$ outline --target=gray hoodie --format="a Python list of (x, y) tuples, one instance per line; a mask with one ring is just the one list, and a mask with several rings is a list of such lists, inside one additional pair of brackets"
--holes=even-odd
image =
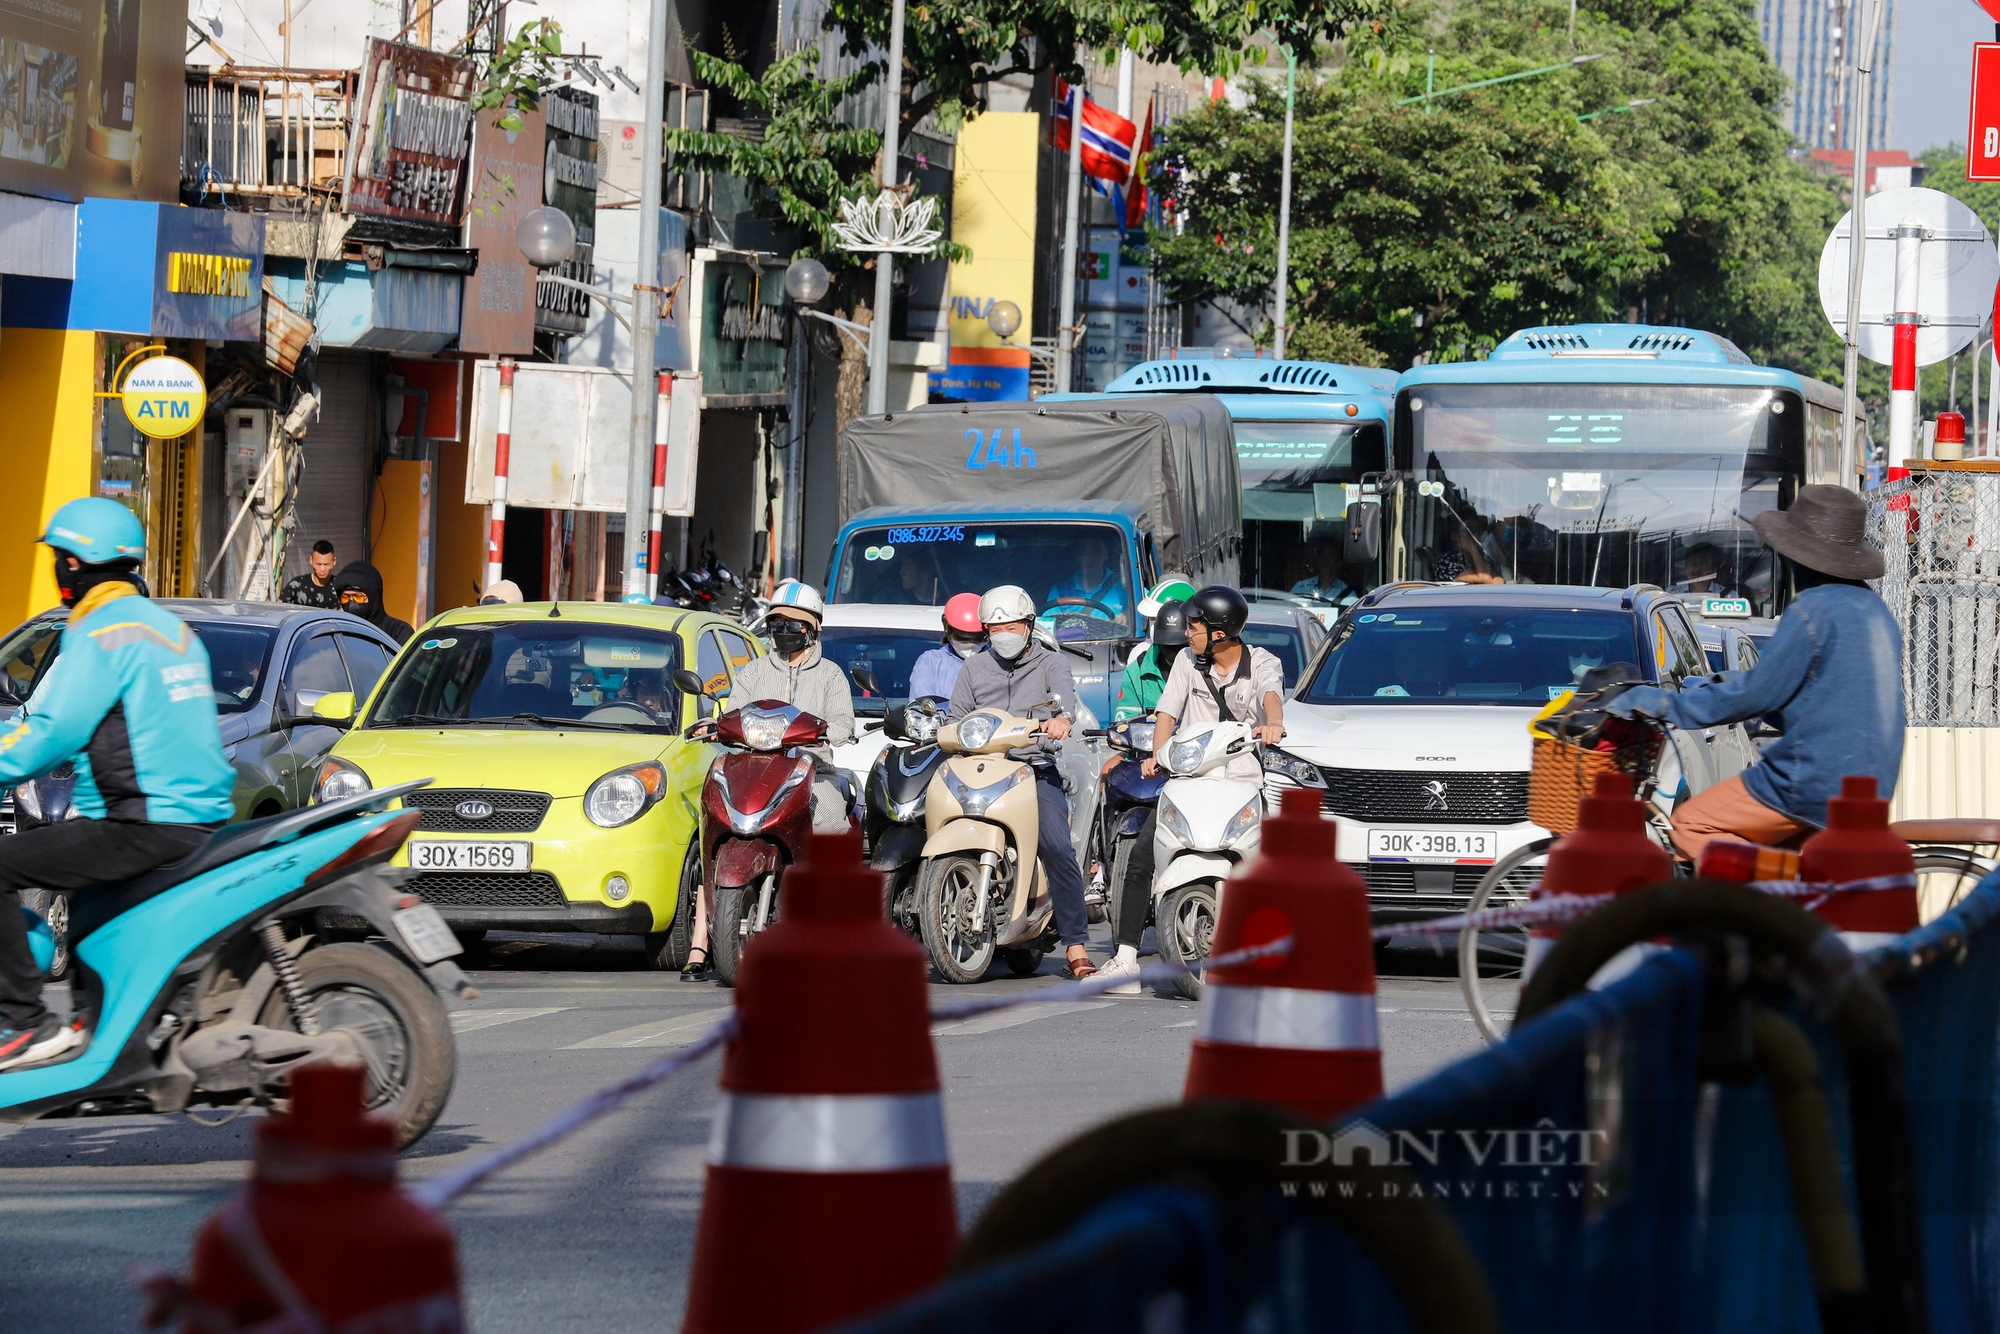
[(856, 733), (851, 687), (844, 669), (823, 657), (819, 645), (815, 642), (798, 665), (788, 662), (783, 654), (771, 653), (754, 659), (736, 671), (724, 710), (733, 710), (766, 699), (791, 704), (826, 721), (827, 745), (809, 749), (823, 767), (833, 767), (831, 747), (850, 744)]
[[(1075, 719), (1079, 709), (1072, 673), (1063, 655), (1031, 639), (1027, 651), (1010, 667), (985, 648), (966, 659), (949, 702), (947, 720), (953, 723), (980, 708), (998, 708), (1018, 716), (1049, 717), (1050, 710), (1036, 707), (1052, 696), (1060, 700), (1060, 713)], [(1034, 746), (1009, 751), (1010, 758), (1038, 765), (1052, 764), (1058, 744), (1043, 738)]]

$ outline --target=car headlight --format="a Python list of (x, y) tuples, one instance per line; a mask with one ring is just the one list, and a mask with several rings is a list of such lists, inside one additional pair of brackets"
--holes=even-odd
[(584, 798), (584, 812), (589, 820), (600, 827), (613, 828), (627, 824), (638, 818), (665, 792), (666, 774), (662, 766), (653, 762), (644, 762), (608, 773), (593, 783)]
[(372, 784), (365, 773), (350, 763), (330, 757), (323, 762), (315, 788), (315, 802), (325, 804), (361, 795), (371, 790)]
[(945, 770), (945, 783), (948, 790), (961, 807), (965, 817), (981, 818), (1002, 795), (1023, 783), (1034, 781), (1032, 769), (1024, 765), (1017, 768), (1013, 774), (995, 783), (976, 788), (970, 786), (949, 770)]
[(976, 752), (984, 748), (991, 739), (999, 724), (999, 719), (995, 714), (975, 713), (959, 722), (957, 732), (959, 747), (966, 752)]
[(1192, 831), (1185, 817), (1173, 802), (1162, 795), (1158, 804), (1158, 818), (1160, 824), (1176, 837), (1190, 844), (1195, 840)]
[(1300, 786), (1315, 788), (1324, 788), (1326, 783), (1318, 768), (1309, 762), (1273, 746), (1266, 746), (1263, 752), (1262, 764), (1265, 771), (1277, 774)]
[(1156, 723), (1152, 718), (1134, 720), (1128, 724), (1126, 730), (1127, 741), (1132, 750), (1141, 754), (1150, 754), (1154, 749), (1156, 733)]
[(1206, 749), (1206, 738), (1193, 739), (1173, 741), (1169, 744), (1166, 755), (1166, 768), (1178, 775), (1192, 775), (1201, 762)]
[(1231, 845), (1258, 827), (1262, 811), (1261, 799), (1253, 796), (1231, 819), (1225, 828), (1222, 839), (1223, 846)]
[(741, 723), (746, 744), (751, 748), (762, 751), (774, 751), (780, 749), (790, 721), (783, 715), (746, 708), (742, 714)]

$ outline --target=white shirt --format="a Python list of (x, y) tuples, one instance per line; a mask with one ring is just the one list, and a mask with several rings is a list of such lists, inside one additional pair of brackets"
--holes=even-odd
[[(1272, 721), (1265, 715), (1264, 700), (1268, 694), (1283, 695), (1282, 665), (1273, 653), (1245, 644), (1244, 655), (1225, 679), (1211, 671), (1209, 677), (1237, 720), (1256, 725)], [(1175, 718), (1175, 736), (1220, 720), (1221, 713), (1210, 690), (1200, 682), (1191, 651), (1184, 651), (1175, 658), (1156, 709)], [(1231, 759), (1228, 768), (1229, 777), (1255, 781), (1261, 779), (1262, 767), (1254, 752), (1247, 751)]]

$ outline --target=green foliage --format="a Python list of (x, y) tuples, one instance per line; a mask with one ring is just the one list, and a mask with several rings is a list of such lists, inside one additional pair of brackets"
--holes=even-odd
[(489, 64), (485, 79), (471, 102), (474, 114), (497, 108), (506, 108), (497, 122), (502, 129), (518, 132), (525, 126), (519, 111), (536, 109), (546, 88), (564, 82), (567, 74), (556, 65), (562, 49), (562, 29), (555, 20), (546, 18), (524, 25)]
[(1355, 366), (1386, 367), (1387, 360), (1382, 353), (1370, 344), (1364, 331), (1342, 322), (1326, 323), (1311, 319), (1296, 322), (1288, 338), (1286, 351), (1288, 356), (1306, 360), (1315, 360)]
[[(1582, 0), (1571, 46), (1561, 0), (1465, 0), (1446, 9), (1415, 0), (1389, 21), (1350, 33), (1327, 68), (1301, 72), (1297, 102), (1291, 268), (1292, 346), (1312, 323), (1350, 326), (1394, 364), (1475, 357), (1522, 325), (1628, 317), (1645, 302), (1650, 319), (1715, 328), (1764, 360), (1823, 374), (1840, 356), (1816, 302), (1817, 254), (1842, 205), (1830, 185), (1794, 161), (1777, 115), (1783, 80), (1762, 49), (1750, 0)], [(1174, 122), (1154, 163), (1180, 214), (1154, 237), (1160, 271), (1177, 299), (1224, 298), (1261, 306), (1275, 277), (1275, 223), (1284, 93), (1271, 82), (1242, 110), (1208, 105)], [(1437, 90), (1567, 62), (1574, 53), (1602, 57), (1567, 69), (1422, 102), (1431, 51)]]

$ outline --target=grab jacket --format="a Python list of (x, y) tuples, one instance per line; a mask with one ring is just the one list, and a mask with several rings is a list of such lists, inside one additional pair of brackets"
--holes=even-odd
[(16, 724), (0, 736), (0, 785), (12, 786), (74, 760), (77, 778), (72, 804), (87, 818), (172, 824), (220, 824), (232, 818), (234, 771), (222, 750), (208, 657), (198, 636), (183, 622), (121, 581), (97, 586), (78, 603), (64, 628), (59, 655)]

